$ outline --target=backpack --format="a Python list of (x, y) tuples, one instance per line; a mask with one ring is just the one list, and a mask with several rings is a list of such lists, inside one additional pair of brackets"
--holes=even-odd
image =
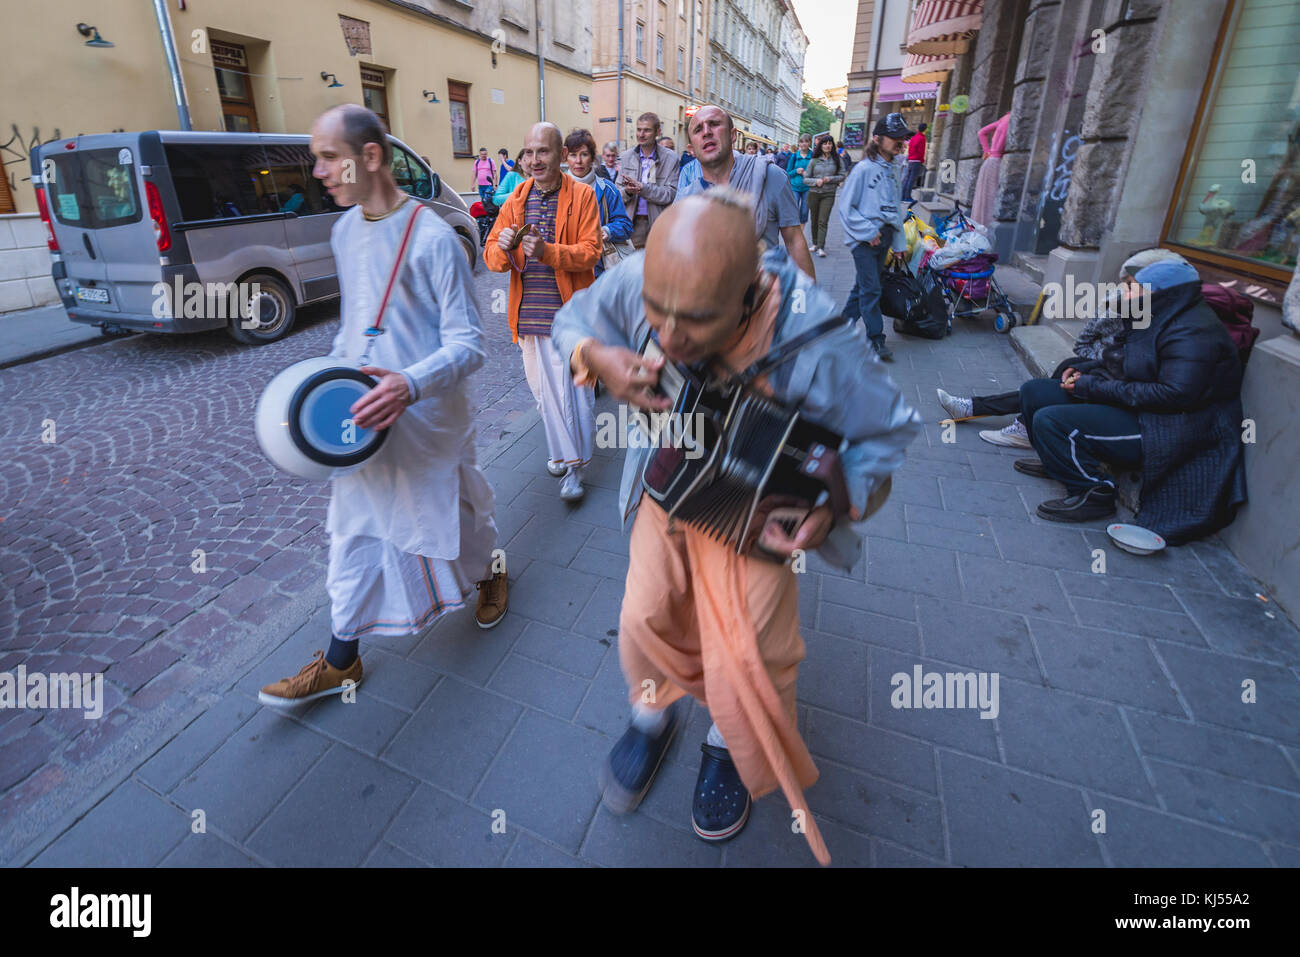
[(1252, 324), (1254, 303), (1250, 298), (1234, 289), (1214, 283), (1203, 283), (1201, 287), (1202, 296), (1224, 325), (1237, 348), (1240, 361), (1244, 368), (1255, 342), (1262, 331)]

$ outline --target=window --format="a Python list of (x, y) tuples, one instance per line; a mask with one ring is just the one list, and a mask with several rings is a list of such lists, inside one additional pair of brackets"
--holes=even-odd
[(0, 169), (0, 215), (16, 213), (16, 208), (8, 180), (2, 169)]
[(263, 192), (271, 201), (262, 203), (271, 211), (292, 212), (299, 216), (304, 216), (341, 211), (311, 172), (315, 159), (307, 146), (271, 145), (266, 148), (266, 173), (259, 172), (259, 176), (269, 176), (271, 193), (267, 193), (267, 187), (263, 183)]
[(664, 38), (662, 34), (658, 34), (656, 41), (656, 69), (661, 72), (664, 70), (664, 57), (663, 53), (664, 43)]
[(448, 80), (448, 102), (453, 152), (456, 157), (467, 158), (474, 155), (471, 146), (471, 131), (469, 109), (469, 84)]
[(644, 23), (638, 22), (636, 26), (636, 59), (641, 62), (645, 63), (644, 34)]
[(684, 19), (686, 15), (685, 10), (685, 0), (678, 0), (677, 9), (678, 7), (678, 16)]
[(432, 197), (432, 183), (429, 174), (416, 158), (400, 147), (394, 144), (391, 168), (399, 188), (419, 198), (427, 199)]
[(165, 148), (169, 170), (184, 220), (191, 221), (248, 216), (281, 211), (280, 198), (273, 182), (268, 156), (260, 145), (246, 146), (204, 146), (169, 144)]
[(386, 129), (391, 131), (392, 127), (389, 119), (386, 86), (386, 79), (384, 71), (371, 67), (361, 66), (360, 71), (362, 83), (364, 105), (378, 115), (384, 123)]
[(138, 221), (141, 217), (141, 207), (132, 149), (125, 147), (80, 151), (74, 154), (63, 153), (52, 156), (55, 164), (54, 176), (47, 186), (50, 211), (61, 223), (88, 228), (104, 228)]
[(1295, 214), (1300, 178), (1300, 140), (1296, 126), (1294, 79), (1300, 72), (1300, 22), (1285, 7), (1258, 0), (1241, 0), (1237, 4), (1197, 120), (1195, 137), (1189, 144), (1174, 205), (1168, 215), (1165, 236), (1190, 258), (1264, 275), (1286, 284), (1295, 266), (1300, 245), (1300, 225)]
[(685, 76), (684, 64), (685, 62), (685, 54), (683, 49), (679, 48), (677, 52), (677, 77), (679, 81), (685, 81)]
[(254, 99), (252, 80), (248, 73), (246, 51), (242, 45), (211, 40), (212, 57), (225, 128), (228, 132), (255, 132), (259, 131)]

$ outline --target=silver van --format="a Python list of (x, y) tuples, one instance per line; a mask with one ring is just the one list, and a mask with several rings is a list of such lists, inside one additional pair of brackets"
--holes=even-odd
[[(45, 143), (32, 154), (32, 178), (53, 261), (52, 275), (70, 320), (101, 326), (106, 333), (128, 330), (185, 333), (225, 327), (240, 342), (260, 344), (279, 340), (291, 330), (298, 307), (339, 296), (339, 285), (329, 239), (332, 225), (343, 212), (311, 174), (314, 163), (307, 135), (209, 132), (147, 131), (87, 135)], [(406, 145), (392, 136), (392, 167), (399, 187), (434, 208), (460, 236), (472, 271), (478, 258), (477, 226), (461, 197)]]

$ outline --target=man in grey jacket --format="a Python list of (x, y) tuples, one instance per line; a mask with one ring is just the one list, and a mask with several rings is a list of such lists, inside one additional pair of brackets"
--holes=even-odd
[(906, 250), (898, 164), (895, 160), (912, 134), (900, 113), (890, 113), (876, 124), (862, 161), (853, 168), (840, 192), (838, 208), (846, 243), (850, 247), (856, 270), (856, 282), (844, 310), (846, 316), (861, 317), (877, 354), (883, 360), (892, 359), (892, 353), (886, 345), (880, 302), (882, 289), (881, 274), (888, 259), (895, 258), (901, 262)]
[(676, 153), (658, 144), (661, 127), (657, 114), (647, 112), (638, 117), (636, 128), (637, 145), (621, 154), (618, 180), (614, 183), (620, 188), (634, 227), (631, 240), (635, 248), (643, 248), (649, 231), (659, 216), (675, 200), (679, 173), (679, 161)]

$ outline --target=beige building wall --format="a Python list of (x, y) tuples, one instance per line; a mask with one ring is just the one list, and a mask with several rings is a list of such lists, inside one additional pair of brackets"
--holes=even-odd
[[(167, 2), (195, 130), (221, 129), (221, 106), (212, 64), (211, 43), (223, 40), (245, 45), (260, 130), (267, 132), (308, 132), (314, 118), (333, 104), (363, 101), (361, 66), (385, 71), (392, 132), (425, 157), (456, 190), (470, 190), (472, 159), (453, 156), (448, 81), (467, 83), (471, 145), (518, 152), (528, 126), (539, 117), (538, 67), (533, 36), (533, 0), (498, 0), (467, 5), (446, 0), (422, 0), (422, 12), (381, 0), (341, 0), (331, 5), (307, 0), (188, 0), (184, 12)], [(98, 0), (91, 6), (72, 0), (43, 0), (40, 19), (23, 23), (23, 43), (12, 44), (5, 57), (0, 86), (5, 93), (0, 111), (0, 152), (18, 214), (36, 211), (27, 158), (34, 145), (54, 138), (118, 130), (173, 129), (179, 126), (160, 36), (150, 3), (140, 0)], [(548, 118), (564, 129), (594, 124), (594, 105), (585, 113), (580, 96), (590, 97), (591, 0), (541, 0)], [(339, 14), (370, 23), (371, 54), (350, 55), (339, 23)], [(74, 25), (89, 21), (114, 48), (88, 48)], [(320, 73), (333, 73), (344, 86), (330, 88)], [(437, 94), (440, 103), (427, 102), (423, 90)]]

